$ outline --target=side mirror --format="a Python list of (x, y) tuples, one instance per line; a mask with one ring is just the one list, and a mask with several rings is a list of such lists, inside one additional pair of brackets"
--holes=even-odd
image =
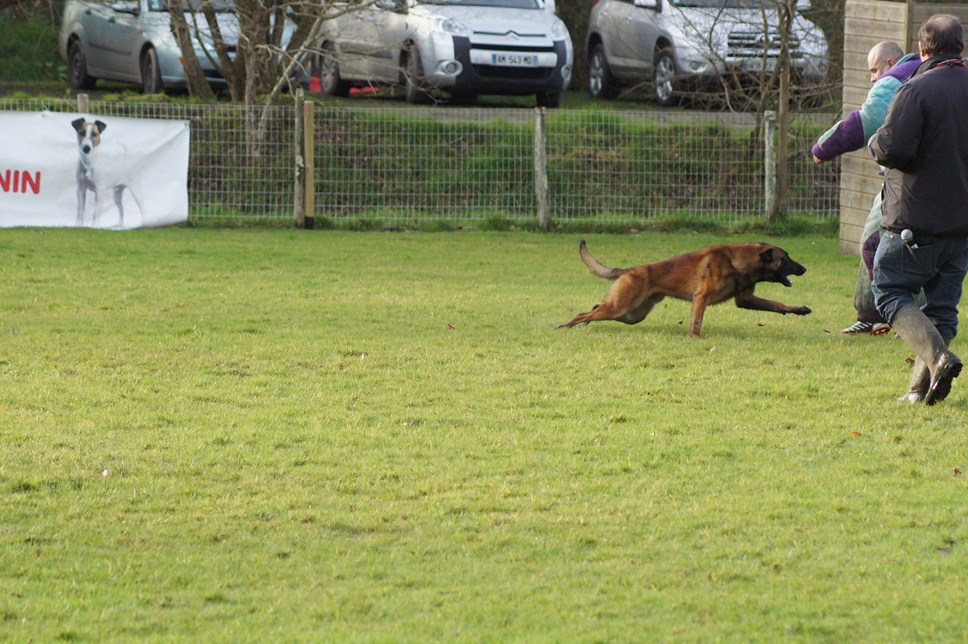
[(553, 14), (557, 14), (556, 5), (556, 0), (543, 0), (543, 5), (545, 10)]
[(812, 7), (811, 0), (797, 0), (796, 9), (796, 13), (803, 13), (809, 11)]
[(634, 0), (634, 5), (637, 7), (659, 11), (661, 11), (660, 0)]

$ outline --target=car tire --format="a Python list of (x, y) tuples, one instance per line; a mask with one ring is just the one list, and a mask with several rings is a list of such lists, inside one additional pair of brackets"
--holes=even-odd
[(157, 53), (154, 48), (150, 47), (143, 52), (140, 62), (140, 66), (142, 90), (144, 94), (158, 94), (164, 92), (164, 88)]
[(80, 41), (74, 40), (70, 45), (68, 54), (69, 82), (71, 88), (79, 90), (89, 90), (94, 88), (96, 84), (96, 79), (88, 74), (87, 70), (86, 61)]
[(611, 72), (605, 55), (604, 46), (600, 43), (595, 45), (589, 55), (588, 62), (588, 92), (593, 99), (612, 99), (619, 95), (619, 86)]
[(562, 92), (558, 91), (547, 91), (543, 92), (536, 93), (536, 103), (538, 107), (555, 108), (560, 107), (562, 100)]
[(319, 76), (321, 95), (328, 96), (345, 97), (349, 95), (350, 84), (343, 80), (340, 73), (339, 64), (334, 47), (328, 43), (314, 59), (313, 75)]
[(663, 107), (675, 106), (678, 102), (676, 78), (677, 74), (675, 61), (671, 49), (665, 48), (657, 51), (654, 60), (654, 97), (657, 104)]
[(426, 87), (423, 72), (422, 62), (418, 47), (413, 45), (406, 48), (406, 62), (404, 70), (404, 82), (406, 102), (413, 104), (425, 104), (430, 102), (430, 95)]

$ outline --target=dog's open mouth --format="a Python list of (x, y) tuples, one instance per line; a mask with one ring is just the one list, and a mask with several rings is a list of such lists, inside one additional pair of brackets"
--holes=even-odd
[(789, 279), (790, 274), (800, 276), (806, 273), (806, 268), (801, 265), (786, 258), (782, 265), (776, 273), (777, 282), (781, 283), (786, 287), (792, 287), (792, 284)]

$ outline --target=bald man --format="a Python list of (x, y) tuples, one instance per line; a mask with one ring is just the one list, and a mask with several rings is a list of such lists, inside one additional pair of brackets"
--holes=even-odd
[[(831, 160), (842, 154), (863, 148), (869, 139), (884, 122), (888, 106), (896, 91), (914, 72), (920, 63), (918, 54), (905, 54), (898, 44), (890, 41), (881, 41), (869, 51), (867, 62), (873, 85), (860, 109), (853, 111), (824, 134), (811, 149), (816, 164)], [(854, 306), (857, 313), (857, 321), (843, 330), (843, 334), (884, 334), (890, 331), (890, 327), (875, 308), (871, 288), (873, 258), (878, 244), (882, 219), (881, 196), (879, 191), (875, 197), (862, 234), (860, 245), (861, 260), (859, 264), (854, 294)]]

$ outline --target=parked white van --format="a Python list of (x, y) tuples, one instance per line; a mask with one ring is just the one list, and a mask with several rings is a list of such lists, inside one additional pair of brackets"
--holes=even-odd
[[(772, 71), (779, 55), (781, 42), (777, 9), (779, 0), (596, 0), (591, 11), (586, 40), (589, 70), (588, 92), (595, 98), (614, 98), (624, 86), (653, 81), (656, 102), (665, 107), (675, 102), (675, 92), (688, 83), (714, 82), (732, 74), (757, 74), (763, 70)], [(808, 0), (801, 0), (790, 30), (788, 47), (794, 79), (797, 83), (816, 83), (825, 77), (828, 64), (828, 43), (822, 30), (798, 12), (809, 7)]]
[(539, 106), (557, 107), (570, 82), (573, 65), (573, 46), (567, 26), (554, 14), (554, 0), (376, 0), (360, 9), (341, 4), (334, 7), (332, 16), (323, 23), (323, 33), (312, 68), (312, 74), (320, 78), (321, 91), (328, 95), (346, 95), (351, 87), (374, 85), (400, 85), (405, 87), (406, 99), (411, 103), (428, 102), (431, 89), (444, 89), (454, 98), (472, 100), (481, 94), (534, 95)]

